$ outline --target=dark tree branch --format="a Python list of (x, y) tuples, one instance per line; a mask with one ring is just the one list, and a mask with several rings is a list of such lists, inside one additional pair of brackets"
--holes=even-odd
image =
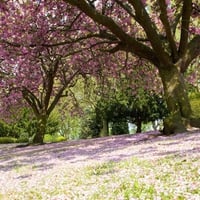
[(179, 48), (179, 55), (182, 56), (185, 52), (187, 48), (188, 42), (189, 30), (190, 18), (192, 11), (192, 0), (183, 0), (182, 16), (181, 29), (181, 34)]
[(117, 4), (121, 6), (131, 17), (135, 19), (136, 16), (134, 15), (132, 11), (133, 11), (131, 7), (127, 4), (122, 3), (120, 0), (116, 0)]
[(165, 29), (166, 35), (168, 40), (172, 55), (173, 59), (173, 61), (177, 61), (178, 59), (178, 52), (176, 46), (175, 40), (174, 40), (170, 25), (167, 14), (167, 8), (166, 1), (164, 0), (160, 0), (158, 1), (159, 3), (160, 9), (161, 11), (160, 18), (162, 22)]
[(182, 5), (180, 0), (176, 2), (177, 8), (176, 7), (175, 18), (174, 17), (173, 22), (171, 26), (172, 31), (173, 35), (174, 36), (175, 36), (176, 30), (182, 15), (182, 6), (180, 5)]
[(60, 89), (55, 96), (51, 104), (47, 110), (47, 114), (49, 115), (55, 107), (59, 101), (63, 94), (64, 90), (68, 87), (70, 83), (75, 77), (76, 76), (79, 74), (80, 70), (79, 69), (72, 74), (72, 75), (67, 78), (66, 77), (65, 83)]
[(160, 61), (164, 62), (166, 65), (166, 66), (171, 63), (168, 62), (170, 61), (169, 56), (165, 51), (164, 49), (166, 49), (162, 46), (162, 42), (159, 35), (156, 30), (156, 26), (152, 20), (150, 18), (141, 0), (128, 0), (130, 4), (134, 7), (135, 11), (135, 15), (136, 15), (135, 19), (143, 28), (154, 50), (159, 56)]
[(190, 63), (200, 55), (200, 35), (195, 36), (193, 39), (192, 39), (188, 45), (188, 47), (185, 53), (182, 57), (183, 58), (179, 60), (178, 65), (179, 67), (180, 65), (180, 69), (182, 73), (186, 72), (187, 69)]
[(33, 94), (35, 93), (33, 93), (25, 87), (23, 87), (22, 90), (22, 95), (23, 97), (30, 106), (37, 117), (40, 113), (39, 111), (42, 107), (42, 106), (40, 102), (36, 96)]
[(47, 71), (46, 78), (46, 83), (45, 94), (44, 101), (43, 104), (44, 102), (44, 107), (46, 111), (47, 109), (48, 108), (51, 96), (53, 90), (54, 80), (55, 77), (59, 66), (60, 57), (59, 57), (55, 60), (56, 61), (51, 64), (53, 65), (49, 67), (51, 68)]
[[(126, 50), (130, 51), (136, 55), (143, 58), (148, 60), (155, 64), (156, 63), (158, 63), (158, 58), (151, 48), (138, 41), (137, 40), (126, 33), (124, 31), (113, 19), (107, 16), (103, 15), (94, 9), (84, 0), (81, 1), (77, 0), (65, 0), (65, 2), (69, 3), (72, 5), (77, 7), (82, 11), (94, 21), (100, 24), (109, 29), (112, 33), (114, 35), (127, 46)], [(163, 49), (161, 47), (162, 51), (163, 53)]]

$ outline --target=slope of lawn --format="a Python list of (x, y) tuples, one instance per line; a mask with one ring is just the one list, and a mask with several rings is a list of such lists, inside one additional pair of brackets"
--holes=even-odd
[(0, 199), (5, 200), (35, 200), (39, 199), (44, 200), (102, 200), (128, 200), (132, 199), (157, 200), (180, 200), (184, 199), (195, 200), (200, 200), (200, 134), (197, 130), (196, 132), (178, 134), (173, 136), (167, 137), (157, 135), (157, 133), (150, 133), (134, 135), (129, 135), (117, 136), (94, 139), (47, 144), (39, 146), (29, 146), (25, 148), (16, 148), (16, 144), (0, 145)]

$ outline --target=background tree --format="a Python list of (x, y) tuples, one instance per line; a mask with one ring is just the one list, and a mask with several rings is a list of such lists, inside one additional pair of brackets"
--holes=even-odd
[[(41, 2), (31, 1), (8, 1), (5, 8), (1, 14), (1, 39), (0, 44), (1, 70), (6, 75), (0, 80), (1, 90), (1, 111), (5, 117), (10, 105), (10, 107), (17, 109), (17, 104), (21, 107), (19, 104), (24, 103), (31, 108), (37, 120), (37, 130), (33, 139), (33, 143), (43, 143), (44, 135), (46, 131), (47, 122), (50, 115), (62, 96), (68, 95), (66, 89), (72, 87), (75, 83), (78, 75), (83, 72), (80, 65), (76, 61), (75, 54), (80, 51), (77, 45), (74, 45), (70, 38), (72, 29), (75, 22), (79, 15), (73, 15), (69, 13), (74, 11), (61, 2), (53, 3), (50, 1)], [(61, 42), (68, 37), (68, 40), (64, 46), (57, 45)], [(61, 29), (65, 29), (65, 31), (61, 31)], [(67, 15), (65, 12), (68, 10)]]
[[(84, 124), (83, 133), (84, 137), (105, 136), (116, 134), (128, 133), (128, 122), (136, 124), (138, 128), (137, 132), (141, 132), (141, 125), (148, 122), (153, 122), (166, 116), (166, 107), (163, 99), (160, 94), (160, 81), (157, 75), (157, 73), (152, 66), (145, 64), (139, 60), (136, 62), (137, 66), (132, 65), (133, 60), (123, 64), (122, 62), (127, 60), (124, 53), (117, 53), (117, 59), (112, 54), (109, 59), (118, 64), (115, 69), (104, 66), (99, 68), (99, 71), (93, 77), (89, 76), (86, 82), (87, 92), (86, 99), (90, 102), (89, 105), (94, 105), (89, 109), (85, 103), (88, 112), (84, 112), (84, 116), (85, 120)], [(142, 65), (140, 70), (139, 65)], [(132, 59), (136, 59), (133, 56)]]
[(181, 132), (186, 130), (186, 124), (190, 123), (192, 126), (192, 113), (183, 75), (187, 70), (191, 62), (198, 57), (200, 53), (199, 44), (200, 42), (199, 27), (195, 24), (199, 15), (199, 9), (197, 1), (187, 0), (182, 1), (174, 0), (158, 0), (148, 1), (136, 0), (120, 1), (116, 0), (114, 1), (110, 0), (94, 1), (85, 0), (81, 1), (75, 0), (65, 0), (65, 2), (77, 7), (86, 15), (94, 21), (94, 27), (97, 23), (99, 29), (94, 34), (94, 36), (106, 40), (110, 45), (108, 50), (112, 53), (118, 51), (130, 52), (137, 56), (146, 60), (153, 64), (158, 69), (162, 82), (165, 96), (170, 116), (165, 122), (165, 133)]

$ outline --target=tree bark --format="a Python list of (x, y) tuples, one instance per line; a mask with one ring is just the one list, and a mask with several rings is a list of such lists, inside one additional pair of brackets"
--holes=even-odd
[(190, 118), (192, 117), (192, 112), (190, 102), (187, 93), (187, 91), (183, 77), (183, 76), (176, 65), (172, 65), (165, 68), (163, 67), (159, 68), (160, 77), (161, 77), (164, 89), (164, 92), (167, 105), (170, 114), (169, 115), (165, 120), (164, 118), (164, 133), (166, 134), (170, 134), (182, 132), (186, 131), (186, 129), (190, 122)]
[(107, 119), (103, 118), (105, 119), (102, 119), (102, 128), (100, 132), (100, 136), (103, 137), (110, 135), (109, 134), (108, 127), (108, 123)]
[(37, 131), (34, 136), (33, 141), (34, 144), (42, 144), (44, 143), (43, 139), (44, 141), (44, 136), (46, 132), (46, 129), (48, 117), (47, 115), (42, 115), (37, 118), (38, 122), (38, 126)]
[(137, 119), (136, 124), (137, 128), (136, 133), (141, 133), (142, 131), (142, 121), (139, 119)]

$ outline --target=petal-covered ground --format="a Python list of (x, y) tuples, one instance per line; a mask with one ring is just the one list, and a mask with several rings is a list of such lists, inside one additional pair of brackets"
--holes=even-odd
[[(166, 137), (161, 135), (157, 132), (151, 132), (134, 135), (123, 135), (92, 139), (49, 144), (19, 148), (16, 144), (0, 145), (0, 199), (6, 200), (51, 199), (115, 199), (196, 199), (200, 199), (200, 132), (183, 133)], [(169, 175), (169, 180), (160, 179), (164, 173)], [(139, 181), (137, 189), (127, 190), (136, 186), (136, 181)], [(157, 166), (159, 167), (154, 171), (148, 171)], [(138, 195), (132, 192), (139, 190)], [(123, 167), (125, 162), (129, 167)], [(180, 164), (180, 170), (175, 171)], [(184, 180), (190, 177), (194, 178), (190, 180)], [(123, 188), (121, 181), (125, 180)], [(180, 190), (176, 195), (176, 189)], [(148, 176), (143, 177), (146, 172)], [(125, 179), (132, 177), (129, 181)], [(169, 183), (174, 185), (167, 186)], [(182, 168), (184, 164), (186, 169)], [(192, 169), (192, 175), (189, 174)], [(148, 194), (153, 196), (144, 196)]]

